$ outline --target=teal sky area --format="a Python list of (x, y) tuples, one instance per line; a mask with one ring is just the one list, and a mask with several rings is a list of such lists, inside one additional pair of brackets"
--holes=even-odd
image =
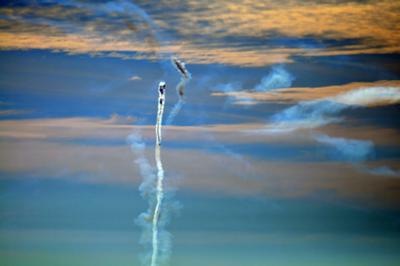
[[(261, 266), (342, 265), (400, 265), (400, 131), (399, 3), (395, 1), (131, 1), (5, 1), (0, 4), (0, 266), (150, 265), (152, 209), (155, 203), (156, 159), (154, 155), (158, 89), (160, 80), (167, 83), (161, 156), (165, 173), (164, 193), (158, 227), (160, 251), (159, 265)], [(172, 61), (173, 57), (180, 58), (192, 76), (185, 84), (184, 103), (174, 119), (167, 120), (179, 100), (176, 88), (182, 77)]]

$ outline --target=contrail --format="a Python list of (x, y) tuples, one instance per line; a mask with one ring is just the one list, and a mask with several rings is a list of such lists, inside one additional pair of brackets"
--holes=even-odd
[(168, 116), (166, 121), (166, 125), (171, 125), (176, 116), (180, 111), (185, 102), (184, 101), (183, 99), (179, 99), (177, 103), (176, 103), (171, 111)]
[(159, 94), (158, 103), (158, 109), (156, 125), (156, 137), (155, 158), (157, 171), (156, 192), (156, 201), (152, 221), (152, 247), (151, 266), (155, 266), (157, 265), (159, 250), (159, 235), (158, 224), (160, 215), (161, 205), (163, 200), (164, 194), (163, 186), (164, 174), (163, 166), (162, 165), (160, 148), (161, 144), (162, 124), (162, 119), (165, 101), (165, 95), (166, 83), (162, 81), (159, 84), (158, 90)]
[[(156, 170), (150, 163), (145, 154), (146, 145), (138, 131), (128, 136), (128, 141), (133, 151), (137, 158), (135, 161), (143, 178), (143, 180), (139, 188), (142, 196), (148, 201), (149, 205), (148, 209), (137, 217), (136, 222), (143, 229), (140, 241), (140, 243), (146, 246), (149, 245), (149, 250), (145, 255), (143, 259), (143, 265), (156, 266), (168, 260), (171, 250), (171, 236), (169, 232), (164, 229), (169, 220), (169, 212), (173, 211), (177, 211), (180, 206), (178, 202), (171, 201), (171, 198), (164, 189), (164, 172), (162, 164), (160, 150), (161, 146), (156, 145), (155, 150)], [(168, 196), (169, 202), (164, 201)]]
[(187, 82), (191, 79), (191, 75), (189, 71), (187, 70), (184, 62), (175, 57), (171, 57), (171, 62), (176, 69), (180, 74), (181, 75), (181, 79), (177, 86), (176, 85), (176, 90), (179, 98), (177, 103), (174, 106), (172, 110), (169, 114), (167, 119), (166, 122), (167, 125), (171, 125), (173, 121), (177, 115), (180, 111), (185, 102), (184, 99), (185, 89)]
[(162, 137), (162, 131), (161, 133), (162, 125), (162, 120), (164, 109), (165, 99), (165, 95), (166, 83), (163, 81), (162, 80), (159, 84), (158, 90), (159, 94), (158, 101), (158, 108), (156, 124), (156, 138), (157, 146), (161, 145)]
[(160, 214), (161, 206), (164, 196), (163, 184), (164, 176), (164, 172), (161, 159), (160, 145), (156, 145), (155, 152), (155, 157), (157, 169), (157, 173), (156, 194), (156, 203), (153, 215), (152, 224), (152, 247), (151, 266), (155, 266), (157, 265), (159, 249), (159, 236), (158, 225)]
[(149, 207), (147, 211), (139, 215), (136, 221), (143, 229), (141, 243), (151, 245), (151, 250), (144, 259), (144, 265), (157, 266), (160, 262), (168, 259), (170, 252), (170, 234), (163, 228), (168, 221), (167, 212), (170, 210), (164, 209), (173, 207), (172, 201), (166, 205), (163, 201), (165, 195), (164, 188), (164, 171), (161, 159), (161, 140), (162, 120), (165, 101), (165, 96), (166, 82), (159, 82), (158, 91), (159, 95), (158, 100), (158, 108), (156, 124), (156, 135), (155, 156), (156, 168), (153, 167), (145, 156), (145, 144), (139, 132), (133, 133), (127, 138), (133, 152), (137, 158), (135, 161), (143, 178), (143, 181), (139, 188), (143, 197), (147, 199), (149, 203)]

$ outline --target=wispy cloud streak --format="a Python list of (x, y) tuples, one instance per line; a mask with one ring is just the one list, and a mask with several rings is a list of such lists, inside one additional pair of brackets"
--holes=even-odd
[(278, 66), (274, 66), (271, 71), (267, 76), (263, 77), (261, 81), (254, 89), (254, 91), (259, 92), (263, 92), (281, 88), (286, 88), (291, 87), (292, 83), (294, 80), (294, 76), (292, 75), (287, 71), (286, 72), (285, 68), (281, 65)]
[[(290, 87), (295, 79), (293, 75), (286, 70), (283, 65), (277, 65), (272, 67), (269, 73), (261, 79), (259, 83), (252, 89), (244, 90), (241, 84), (237, 82), (231, 82), (222, 84), (218, 84), (213, 91), (212, 96), (227, 96), (227, 103), (233, 104), (248, 105), (252, 105), (258, 103), (252, 96), (258, 93), (264, 93), (269, 92), (274, 93), (274, 90)], [(247, 94), (251, 97), (246, 97)]]
[(386, 105), (400, 103), (400, 87), (371, 87), (369, 88), (363, 88), (354, 90), (339, 94), (335, 96), (317, 100), (300, 102), (293, 106), (286, 109), (272, 117), (271, 121), (272, 123), (269, 127), (271, 131), (290, 131), (303, 128), (315, 128), (332, 123), (341, 121), (342, 118), (337, 115), (346, 109), (365, 107), (380, 105)]
[(342, 138), (333, 137), (326, 135), (317, 135), (315, 138), (317, 142), (324, 144), (334, 149), (338, 152), (333, 155), (336, 159), (348, 161), (355, 162), (355, 163), (364, 161), (368, 159), (372, 154), (374, 149), (374, 145), (372, 141), (366, 140), (361, 140)]
[[(341, 121), (340, 113), (347, 109), (399, 103), (400, 101), (400, 87), (369, 87), (348, 91), (334, 96), (311, 101), (306, 101), (300, 102), (272, 116), (270, 123), (263, 129), (252, 130), (253, 133), (264, 134), (272, 134), (290, 132), (302, 129), (315, 129), (333, 123), (337, 123)], [(316, 141), (329, 147), (336, 151), (335, 155), (336, 159), (348, 161), (356, 164), (358, 169), (373, 174), (377, 174), (393, 176), (399, 173), (385, 166), (378, 168), (369, 168), (363, 163), (374, 154), (374, 145), (372, 141), (341, 138), (318, 134), (312, 134)]]

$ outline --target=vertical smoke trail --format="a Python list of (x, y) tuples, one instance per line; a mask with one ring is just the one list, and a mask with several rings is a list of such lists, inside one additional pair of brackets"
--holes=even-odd
[[(152, 266), (156, 266), (168, 260), (171, 252), (171, 236), (169, 232), (164, 229), (169, 220), (169, 213), (176, 211), (180, 208), (179, 202), (172, 201), (171, 195), (166, 192), (163, 184), (164, 178), (164, 172), (162, 164), (160, 150), (161, 146), (156, 145), (155, 150), (156, 170), (149, 162), (145, 155), (145, 150), (146, 146), (139, 132), (132, 134), (127, 138), (132, 150), (137, 158), (135, 161), (143, 178), (143, 180), (139, 188), (142, 196), (148, 201), (149, 205), (148, 209), (139, 215), (135, 222), (143, 229), (141, 237), (140, 243), (149, 247), (149, 251), (145, 255), (143, 259), (143, 265)], [(168, 202), (165, 200), (168, 198)]]
[(161, 145), (162, 135), (161, 128), (162, 130), (162, 120), (164, 109), (165, 99), (165, 95), (166, 83), (162, 81), (159, 84), (158, 90), (159, 94), (158, 103), (158, 108), (156, 124), (156, 139), (157, 145)]
[(175, 57), (171, 58), (171, 62), (176, 69), (181, 75), (181, 79), (177, 86), (176, 85), (176, 90), (179, 98), (178, 102), (175, 104), (172, 110), (169, 114), (167, 119), (166, 122), (167, 125), (171, 125), (173, 121), (177, 115), (180, 111), (185, 102), (184, 101), (185, 85), (186, 87), (187, 82), (191, 79), (191, 75), (189, 71), (185, 68), (185, 63)]
[(152, 223), (152, 247), (153, 249), (151, 259), (151, 266), (155, 266), (157, 265), (159, 249), (159, 236), (158, 225), (160, 214), (161, 205), (164, 197), (163, 181), (164, 179), (164, 172), (161, 159), (160, 145), (156, 145), (155, 152), (155, 157), (157, 169), (157, 173), (156, 194), (156, 203), (153, 216)]
[(133, 152), (137, 158), (135, 161), (143, 178), (143, 181), (139, 188), (143, 197), (148, 200), (149, 204), (147, 211), (139, 215), (136, 221), (143, 229), (141, 239), (141, 243), (151, 245), (151, 250), (146, 255), (144, 259), (144, 265), (156, 266), (168, 259), (170, 254), (170, 234), (164, 228), (168, 220), (168, 212), (169, 212), (179, 207), (178, 203), (170, 202), (163, 202), (166, 195), (164, 189), (164, 171), (161, 159), (161, 132), (163, 111), (165, 102), (165, 96), (166, 82), (160, 82), (158, 89), (159, 95), (156, 128), (156, 136), (155, 155), (156, 169), (150, 164), (145, 155), (145, 145), (139, 132), (132, 134), (127, 138)]
[(159, 236), (158, 225), (160, 213), (161, 206), (164, 195), (163, 187), (164, 173), (163, 166), (162, 166), (160, 149), (161, 141), (162, 118), (163, 114), (165, 99), (165, 94), (166, 82), (160, 82), (158, 90), (159, 94), (158, 103), (158, 109), (156, 127), (156, 131), (157, 143), (155, 149), (155, 158), (157, 170), (156, 195), (156, 201), (153, 215), (152, 224), (152, 247), (151, 266), (155, 266), (157, 265), (159, 249)]
[(161, 207), (164, 196), (163, 179), (164, 181), (164, 170), (162, 164), (161, 157), (161, 153), (160, 149), (162, 132), (162, 119), (165, 101), (165, 92), (166, 86), (165, 82), (160, 82), (158, 90), (159, 94), (158, 103), (158, 109), (156, 127), (156, 131), (157, 143), (155, 149), (155, 158), (157, 171), (156, 192), (156, 199), (154, 211), (152, 221), (152, 245), (151, 266), (156, 266), (158, 261), (159, 251), (159, 222)]

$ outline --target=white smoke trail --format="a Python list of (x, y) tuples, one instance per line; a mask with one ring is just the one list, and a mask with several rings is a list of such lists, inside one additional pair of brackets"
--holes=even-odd
[[(154, 204), (154, 184), (156, 180), (156, 177), (154, 173), (154, 169), (148, 160), (145, 155), (145, 149), (146, 147), (139, 132), (136, 132), (128, 136), (128, 143), (130, 144), (132, 152), (134, 153), (136, 158), (135, 163), (138, 167), (143, 180), (139, 187), (142, 197), (148, 200), (149, 204), (148, 209), (144, 212), (140, 214), (136, 220), (137, 224), (142, 227), (142, 233), (140, 241), (141, 244), (146, 245), (151, 242), (152, 229), (150, 224), (151, 218), (153, 214)], [(152, 254), (146, 254), (143, 260), (144, 265), (149, 259)]]
[(185, 68), (185, 63), (175, 57), (171, 58), (171, 62), (176, 69), (181, 75), (181, 79), (179, 83), (177, 84), (176, 89), (179, 98), (177, 103), (175, 104), (173, 108), (169, 114), (167, 119), (166, 122), (167, 125), (171, 125), (183, 106), (185, 102), (184, 99), (185, 89), (187, 82), (191, 79), (191, 75), (189, 71)]
[[(169, 259), (170, 249), (170, 234), (163, 228), (167, 221), (167, 211), (165, 208), (163, 200), (165, 196), (164, 187), (164, 171), (161, 159), (161, 141), (162, 119), (165, 101), (165, 92), (166, 86), (165, 82), (160, 82), (158, 89), (159, 94), (158, 103), (158, 108), (156, 124), (156, 139), (155, 154), (156, 170), (150, 164), (145, 155), (145, 144), (142, 139), (139, 132), (132, 134), (127, 138), (133, 152), (137, 158), (135, 161), (143, 178), (143, 180), (139, 188), (143, 197), (148, 199), (149, 207), (147, 211), (139, 215), (136, 221), (143, 229), (141, 239), (141, 243), (151, 245), (151, 251), (144, 257), (144, 265), (157, 266), (161, 262)], [(171, 203), (169, 207), (173, 207)], [(157, 173), (155, 176), (155, 170)]]
[(152, 247), (153, 249), (151, 259), (151, 266), (155, 266), (157, 265), (159, 250), (159, 235), (158, 224), (160, 216), (161, 205), (164, 197), (164, 187), (163, 189), (164, 172), (161, 159), (160, 145), (156, 145), (155, 152), (155, 158), (157, 167), (157, 171), (156, 194), (156, 203), (153, 215), (152, 224)]
[[(155, 157), (157, 170), (149, 162), (145, 155), (145, 150), (146, 146), (139, 132), (132, 134), (127, 138), (132, 150), (137, 158), (135, 162), (138, 167), (143, 180), (139, 188), (142, 196), (148, 201), (149, 205), (148, 209), (144, 212), (140, 214), (136, 221), (137, 224), (143, 228), (140, 243), (144, 245), (150, 245), (149, 252), (143, 257), (143, 265), (157, 266), (162, 262), (167, 261), (169, 257), (171, 248), (171, 235), (164, 229), (168, 221), (168, 212), (175, 209), (179, 206), (177, 202), (162, 202), (166, 196), (163, 188), (164, 173), (161, 161), (160, 150), (160, 146), (156, 145)], [(157, 175), (154, 173), (157, 171)]]
[(175, 118), (180, 111), (184, 104), (185, 103), (183, 99), (179, 99), (177, 103), (176, 103), (171, 111), (168, 116), (166, 121), (166, 125), (171, 125), (173, 122)]
[(150, 163), (147, 159), (145, 155), (145, 145), (139, 132), (137, 132), (128, 136), (128, 142), (131, 146), (131, 151), (135, 154), (136, 158), (135, 163), (139, 168), (140, 173), (143, 179), (143, 181), (140, 186), (139, 189), (141, 193), (144, 197), (152, 193), (152, 187), (154, 182), (156, 178), (154, 174), (154, 169)]
[(156, 127), (156, 133), (157, 141), (155, 149), (155, 157), (157, 172), (156, 190), (155, 203), (154, 211), (152, 221), (152, 245), (151, 266), (156, 266), (158, 262), (159, 252), (159, 226), (161, 207), (163, 202), (164, 194), (164, 189), (163, 185), (164, 177), (164, 171), (161, 159), (161, 152), (160, 148), (161, 144), (162, 124), (162, 119), (165, 101), (165, 96), (166, 82), (160, 82), (158, 90), (159, 94), (158, 103), (158, 109)]
[(166, 83), (162, 81), (159, 84), (158, 91), (159, 95), (158, 100), (158, 107), (156, 125), (156, 139), (157, 145), (161, 145), (162, 137), (162, 119), (164, 110), (165, 100), (165, 95)]

